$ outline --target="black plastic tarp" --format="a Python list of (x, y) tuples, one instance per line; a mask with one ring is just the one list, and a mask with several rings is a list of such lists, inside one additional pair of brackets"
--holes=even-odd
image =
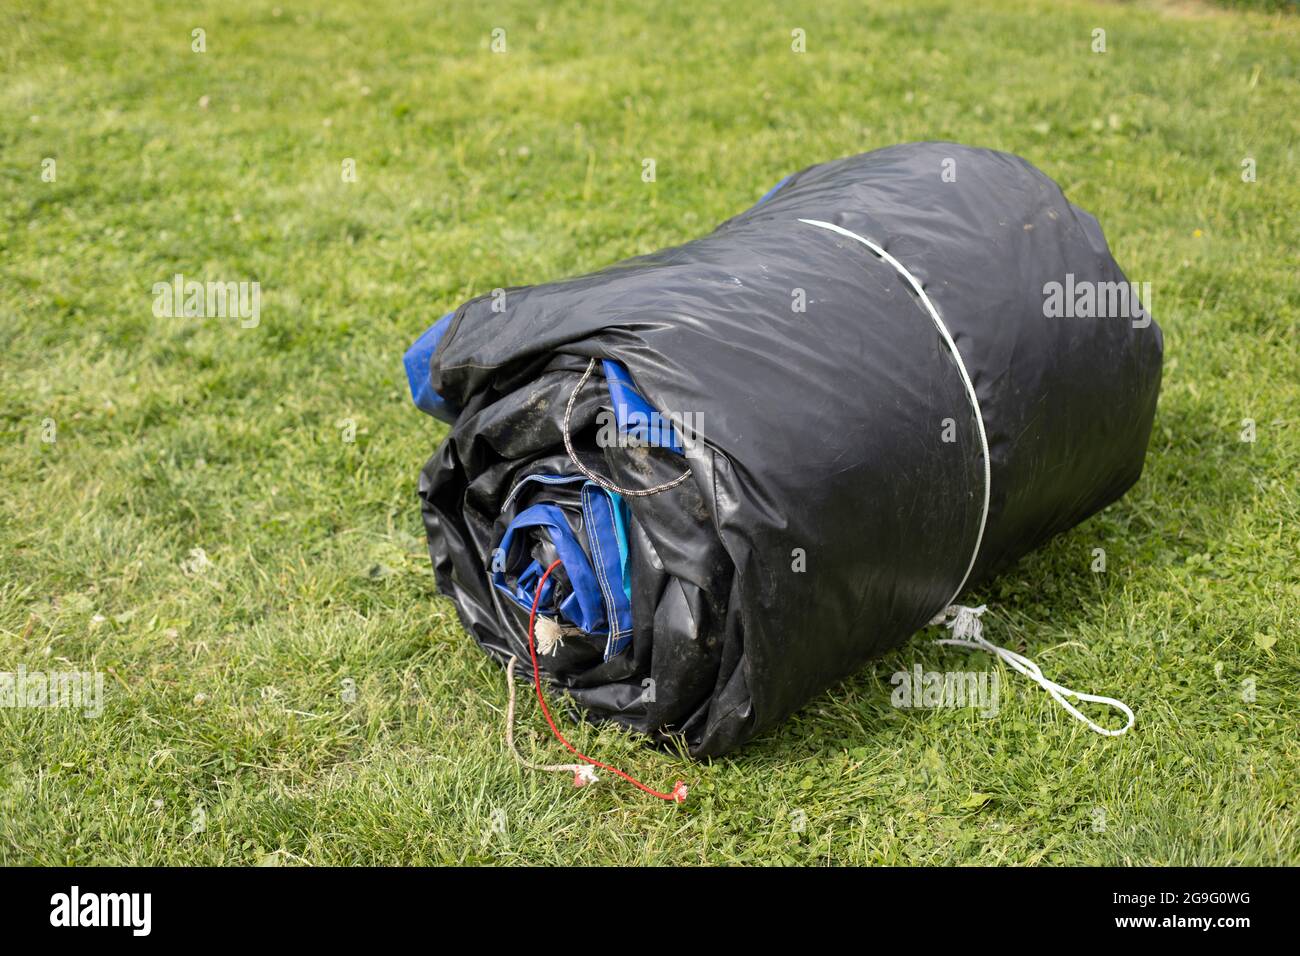
[[(455, 422), (422, 473), (419, 488), (437, 582), (478, 644), (499, 660), (528, 659), (526, 603), (540, 568), (568, 555), (543, 597), (541, 612), (558, 625), (563, 641), (541, 661), (544, 679), (566, 691), (591, 719), (610, 719), (662, 741), (677, 737), (697, 756), (725, 753), (772, 725), (876, 655), (901, 644), (966, 589), (1117, 499), (1140, 475), (1159, 389), (1162, 348), (1160, 329), (1136, 303), (1094, 217), (1070, 204), (1055, 183), (1018, 156), (946, 143), (900, 145), (811, 167), (789, 177), (758, 204), (700, 239), (572, 279), (490, 293), (461, 305), (407, 355), (412, 386), (423, 407)], [(627, 491), (689, 478), (655, 495), (619, 495), (583, 477), (566, 451), (562, 426), (571, 396), (571, 443), (585, 470)], [(628, 406), (661, 412), (675, 427), (628, 418)]]

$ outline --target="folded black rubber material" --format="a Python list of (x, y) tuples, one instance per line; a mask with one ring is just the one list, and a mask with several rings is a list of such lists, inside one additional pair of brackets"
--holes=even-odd
[[(1121, 496), (1140, 475), (1159, 389), (1163, 337), (1146, 313), (1049, 318), (1045, 289), (1126, 282), (1094, 218), (1070, 204), (1051, 180), (1016, 156), (944, 143), (902, 145), (812, 167), (790, 177), (756, 206), (695, 241), (576, 278), (476, 297), (432, 329), (407, 356), (413, 391), (421, 407), (454, 421), (450, 434), (422, 471), (419, 490), (437, 582), (478, 644), (499, 660), (527, 658), (525, 604), (540, 568), (568, 554), (541, 606), (563, 629), (562, 643), (541, 669), (594, 719), (610, 719), (660, 740), (682, 738), (693, 755), (715, 755), (736, 747), (929, 622), (964, 580), (968, 588)], [(677, 435), (679, 449), (609, 442), (608, 414), (618, 394), (690, 420), (694, 433)], [(566, 453), (561, 430), (567, 401), (592, 358), (600, 361), (574, 401), (571, 431), (576, 452), (590, 472), (626, 489), (646, 488), (692, 472), (682, 484), (646, 498), (611, 494), (581, 476)], [(924, 287), (921, 297), (903, 272), (858, 239), (874, 243)], [(956, 346), (959, 361), (928, 310), (927, 297)], [(623, 419), (618, 435), (654, 435)], [(979, 402), (977, 415), (960, 367), (964, 367)], [(987, 488), (980, 417), (989, 451)]]

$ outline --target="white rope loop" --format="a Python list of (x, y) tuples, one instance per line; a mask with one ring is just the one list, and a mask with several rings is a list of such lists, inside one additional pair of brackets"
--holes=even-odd
[[(1132, 728), (1135, 722), (1134, 712), (1125, 704), (1114, 698), (1075, 691), (1048, 679), (1034, 661), (1009, 649), (993, 644), (983, 637), (983, 628), (980, 618), (987, 606), (971, 607), (952, 604), (934, 619), (930, 624), (943, 624), (951, 630), (953, 637), (934, 640), (935, 644), (957, 646), (983, 651), (994, 655), (1006, 662), (1011, 668), (1028, 677), (1047, 691), (1074, 718), (1084, 723), (1093, 731), (1104, 736), (1120, 736)], [(1127, 722), (1123, 728), (1112, 730), (1098, 725), (1071, 704), (1067, 697), (1083, 702), (1101, 703), (1112, 707), (1126, 714)]]
[(571, 436), (571, 420), (577, 395), (589, 379), (595, 367), (596, 358), (592, 357), (569, 398), (562, 423), (562, 436), (568, 456), (581, 474), (605, 490), (625, 496), (640, 497), (654, 495), (671, 489), (679, 485), (691, 477), (692, 472), (690, 468), (673, 480), (645, 489), (627, 489), (619, 487), (606, 479), (591, 472), (579, 461), (573, 446)]

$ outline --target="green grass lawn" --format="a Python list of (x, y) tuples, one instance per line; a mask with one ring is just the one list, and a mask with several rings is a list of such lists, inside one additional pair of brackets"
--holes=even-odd
[[(1300, 674), (1298, 273), (1300, 17), (1211, 6), (1033, 2), (606, 3), (218, 2), (192, 13), (170, 3), (17, 0), (0, 10), (0, 427), (0, 671), (102, 671), (107, 689), (98, 719), (69, 709), (0, 708), (0, 863), (1300, 863), (1298, 701)], [(1126, 498), (978, 591), (992, 640), (1021, 649), (1064, 685), (1122, 697), (1137, 710), (1137, 728), (1116, 740), (1091, 735), (1032, 684), (1005, 670), (1000, 713), (891, 708), (889, 675), (902, 669), (985, 670), (991, 661), (917, 637), (740, 752), (702, 765), (648, 750), (620, 731), (564, 724), (577, 744), (660, 786), (687, 779), (691, 801), (673, 808), (606, 779), (589, 788), (519, 770), (503, 746), (504, 676), (473, 645), (433, 583), (415, 496), (417, 473), (446, 430), (411, 406), (400, 356), (425, 326), (472, 294), (574, 274), (699, 235), (752, 203), (786, 173), (831, 158), (916, 139), (949, 139), (1023, 154), (1098, 218), (1130, 279), (1149, 282), (1167, 343), (1164, 387), (1144, 477)], [(152, 286), (174, 276), (261, 283), (260, 321), (155, 317)], [(541, 760), (561, 759), (533, 701), (523, 699), (523, 744)], [(491, 52), (492, 30), (505, 28), (506, 53)]]

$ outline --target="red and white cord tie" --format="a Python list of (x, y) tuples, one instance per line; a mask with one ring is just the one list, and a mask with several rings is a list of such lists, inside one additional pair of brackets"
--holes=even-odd
[(538, 583), (530, 614), (528, 630), (528, 645), (533, 668), (533, 683), (538, 702), (554, 736), (569, 751), (584, 764), (537, 765), (523, 758), (514, 745), (513, 730), (515, 705), (514, 670), (516, 658), (511, 657), (507, 666), (507, 678), (509, 689), (509, 700), (507, 716), (507, 743), (519, 762), (529, 769), (552, 772), (574, 772), (573, 784), (577, 788), (598, 781), (594, 768), (600, 768), (626, 780), (642, 791), (660, 799), (677, 804), (685, 803), (689, 790), (684, 781), (677, 780), (672, 790), (666, 793), (655, 790), (619, 769), (582, 754), (560, 733), (549, 711), (542, 693), (537, 644), (538, 607), (543, 587), (550, 575), (562, 562), (557, 559), (548, 567)]

